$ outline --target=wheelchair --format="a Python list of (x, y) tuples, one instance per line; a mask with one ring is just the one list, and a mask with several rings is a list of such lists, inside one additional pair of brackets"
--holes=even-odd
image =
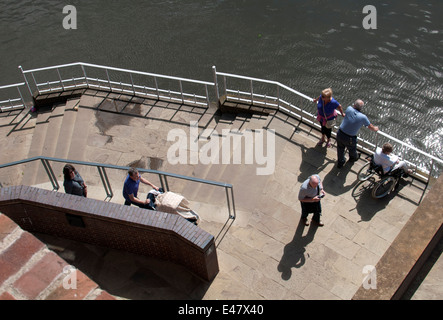
[(397, 188), (400, 180), (400, 178), (408, 176), (403, 169), (397, 169), (384, 173), (381, 165), (378, 165), (374, 162), (373, 155), (366, 157), (366, 159), (368, 162), (360, 169), (357, 175), (359, 181), (366, 181), (370, 179), (375, 175), (379, 177), (379, 181), (373, 182), (372, 197), (376, 199), (379, 199), (384, 197)]

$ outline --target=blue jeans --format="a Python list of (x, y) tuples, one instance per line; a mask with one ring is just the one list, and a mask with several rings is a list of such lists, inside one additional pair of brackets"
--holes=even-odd
[[(132, 204), (141, 208), (152, 210), (156, 210), (156, 207), (155, 202), (156, 198), (154, 194), (150, 193), (147, 194), (147, 199), (151, 200), (150, 201), (150, 203), (146, 204), (140, 204), (127, 200), (126, 199), (124, 204), (129, 206)], [(164, 193), (164, 189), (163, 188), (159, 188), (159, 192), (162, 193)]]
[(339, 165), (343, 165), (346, 161), (345, 156), (345, 152), (348, 148), (350, 160), (353, 161), (358, 159), (357, 148), (357, 136), (350, 136), (346, 134), (340, 130), (338, 130), (336, 140), (337, 138), (337, 153), (338, 163)]

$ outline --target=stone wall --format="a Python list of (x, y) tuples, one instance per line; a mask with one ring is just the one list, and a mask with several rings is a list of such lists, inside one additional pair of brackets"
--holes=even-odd
[(388, 249), (379, 261), (375, 267), (376, 285), (375, 289), (366, 288), (363, 284), (352, 298), (356, 300), (394, 300), (401, 299), (411, 283), (426, 261), (435, 247), (439, 242), (443, 235), (443, 210), (441, 200), (441, 196), (443, 193), (443, 175), (436, 182)]

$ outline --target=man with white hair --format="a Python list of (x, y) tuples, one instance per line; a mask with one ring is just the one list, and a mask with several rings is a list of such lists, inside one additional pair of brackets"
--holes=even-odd
[(358, 132), (362, 126), (367, 126), (370, 130), (375, 132), (379, 130), (378, 127), (371, 124), (366, 115), (362, 113), (362, 109), (365, 103), (361, 99), (355, 100), (354, 107), (350, 106), (346, 109), (344, 118), (337, 133), (337, 155), (338, 161), (337, 168), (342, 168), (346, 160), (345, 159), (345, 152), (347, 148), (349, 152), (349, 161), (353, 162), (357, 161), (360, 155), (357, 152), (357, 136)]
[(324, 197), (326, 193), (324, 192), (320, 177), (316, 173), (304, 181), (300, 188), (298, 198), (301, 204), (302, 214), (301, 219), (307, 227), (310, 223), (306, 220), (309, 213), (313, 213), (312, 221), (316, 223), (319, 227), (324, 225), (320, 218), (322, 210), (320, 200)]

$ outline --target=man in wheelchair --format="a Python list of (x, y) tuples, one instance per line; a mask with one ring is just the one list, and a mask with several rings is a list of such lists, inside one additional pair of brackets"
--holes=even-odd
[(375, 153), (367, 158), (370, 161), (364, 165), (357, 174), (359, 180), (363, 182), (369, 180), (375, 173), (380, 177), (379, 181), (373, 183), (372, 193), (372, 197), (377, 199), (385, 196), (394, 190), (398, 188), (401, 177), (407, 178), (413, 171), (409, 169), (407, 163), (404, 161), (400, 160), (398, 156), (392, 154), (393, 149), (391, 144), (385, 143), (382, 148), (377, 147)]
[(408, 168), (407, 162), (400, 160), (398, 156), (392, 154), (393, 148), (390, 143), (386, 143), (381, 148), (377, 147), (373, 157), (374, 164), (380, 166), (383, 171), (378, 173), (384, 175), (389, 174), (389, 175), (398, 173), (400, 176), (407, 177), (412, 173), (412, 170)]

